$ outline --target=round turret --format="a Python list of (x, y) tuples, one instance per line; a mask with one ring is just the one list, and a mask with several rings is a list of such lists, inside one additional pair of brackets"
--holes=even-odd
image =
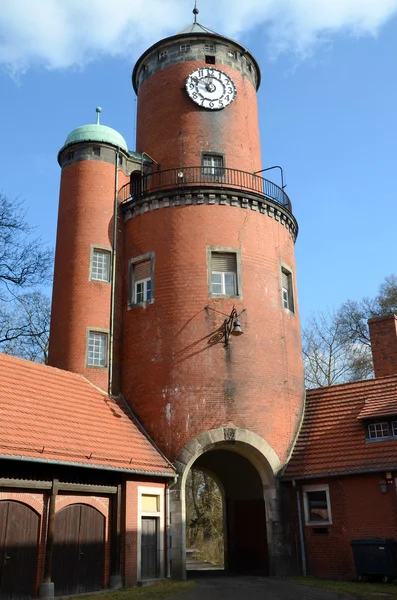
[[(261, 169), (256, 91), (261, 76), (254, 57), (239, 44), (194, 23), (191, 27), (152, 46), (138, 60), (133, 72), (133, 83), (138, 95), (137, 147), (159, 163), (134, 189), (129, 201), (130, 187), (125, 188), (123, 209), (125, 213), (124, 273), (129, 273), (124, 296), (126, 302), (123, 327), (123, 390), (145, 427), (170, 459), (174, 460), (187, 442), (204, 431), (230, 422), (255, 432), (270, 443), (283, 463), (287, 458), (301, 414), (304, 388), (295, 271), (294, 244), (298, 229), (285, 191), (255, 173)], [(244, 335), (225, 344), (225, 337), (215, 337), (234, 309), (239, 313)]]
[(153, 157), (163, 170), (187, 166), (200, 167), (204, 153), (218, 154), (227, 168), (251, 172), (260, 171), (261, 165), (256, 91), (260, 83), (260, 69), (253, 55), (241, 45), (204, 27), (197, 22), (175, 35), (161, 40), (146, 50), (136, 63), (132, 76), (133, 85), (138, 97), (137, 128), (137, 152), (146, 152)]
[(118, 188), (128, 181), (129, 172), (135, 168), (138, 161), (130, 157), (125, 139), (116, 130), (98, 123), (101, 109), (97, 108), (97, 123), (76, 128), (69, 134), (58, 156), (62, 171), (56, 249), (49, 358), (49, 363), (53, 366), (81, 373), (101, 388), (108, 389), (108, 369), (112, 347), (110, 336), (115, 330), (112, 324), (112, 279), (115, 200)]

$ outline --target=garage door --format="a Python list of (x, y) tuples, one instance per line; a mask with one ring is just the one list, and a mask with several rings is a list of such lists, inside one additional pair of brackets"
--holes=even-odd
[(33, 596), (34, 590), (36, 570), (39, 517), (32, 509), (21, 503), (10, 501), (0, 501), (0, 596), (2, 600), (22, 600)]
[(105, 517), (98, 511), (90, 506), (82, 504), (73, 504), (56, 513), (55, 526), (53, 564), (53, 579), (55, 586), (55, 594), (60, 595), (80, 593), (100, 590), (102, 586), (104, 554)]

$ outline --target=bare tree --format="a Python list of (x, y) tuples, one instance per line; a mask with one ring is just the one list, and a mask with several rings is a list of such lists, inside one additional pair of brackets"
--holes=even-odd
[[(368, 362), (368, 346), (345, 339), (343, 323), (338, 312), (322, 313), (313, 314), (307, 325), (302, 331), (302, 339), (305, 370), (305, 379), (306, 387), (310, 388), (327, 386), (348, 381), (355, 380), (360, 372), (360, 378), (367, 378), (372, 371), (372, 364), (369, 365), (369, 373), (367, 368)], [(361, 364), (361, 371), (358, 369)]]
[(397, 312), (397, 279), (396, 275), (389, 275), (380, 285), (378, 294), (373, 298), (364, 298), (360, 301), (346, 300), (337, 311), (314, 314), (302, 332), (303, 350), (305, 369), (305, 381), (308, 388), (327, 386), (332, 384), (365, 379), (373, 376), (373, 368), (369, 332), (367, 321), (371, 318)]
[(34, 237), (34, 229), (26, 222), (23, 202), (17, 201), (11, 202), (4, 194), (0, 194), (0, 351), (34, 360), (47, 362), (47, 355), (50, 305), (49, 298), (33, 288), (50, 282), (52, 271), (52, 252), (43, 246), (40, 238)]
[(216, 564), (222, 564), (224, 559), (223, 554), (224, 545), (223, 534), (223, 519), (222, 496), (219, 488), (215, 481), (206, 473), (192, 468), (188, 475), (186, 483), (186, 524), (187, 546), (192, 547), (199, 551), (206, 561), (212, 562)]
[(34, 229), (26, 223), (24, 213), (23, 202), (10, 202), (5, 195), (0, 194), (0, 300), (7, 300), (9, 291), (14, 294), (20, 290), (43, 284), (50, 281), (52, 268), (52, 252), (44, 246), (39, 238), (32, 238)]
[(50, 302), (49, 298), (39, 291), (35, 291), (16, 298), (10, 308), (10, 304), (7, 305), (7, 310), (0, 309), (0, 320), (2, 327), (0, 341), (0, 349), (2, 352), (37, 362), (48, 363), (48, 351), (50, 320)]

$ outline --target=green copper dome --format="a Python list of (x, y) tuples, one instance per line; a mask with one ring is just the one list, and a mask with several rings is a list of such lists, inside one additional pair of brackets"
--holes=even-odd
[(64, 145), (62, 149), (71, 144), (82, 142), (98, 142), (107, 143), (119, 147), (128, 153), (128, 150), (126, 142), (120, 133), (110, 127), (98, 124), (91, 124), (89, 125), (81, 126), (72, 131), (67, 137)]

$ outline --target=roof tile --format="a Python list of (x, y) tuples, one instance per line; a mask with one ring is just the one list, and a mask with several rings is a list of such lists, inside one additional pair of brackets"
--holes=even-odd
[(173, 474), (173, 468), (138, 428), (121, 399), (112, 399), (80, 375), (21, 359), (0, 354), (0, 415), (3, 425), (0, 431), (0, 456), (24, 457), (119, 469), (158, 474)]
[(361, 419), (397, 414), (397, 374), (388, 377), (321, 388), (307, 391), (304, 422), (290, 461), (284, 475), (286, 479), (316, 477), (316, 476), (390, 469), (397, 468), (397, 440), (366, 442), (365, 427)]

